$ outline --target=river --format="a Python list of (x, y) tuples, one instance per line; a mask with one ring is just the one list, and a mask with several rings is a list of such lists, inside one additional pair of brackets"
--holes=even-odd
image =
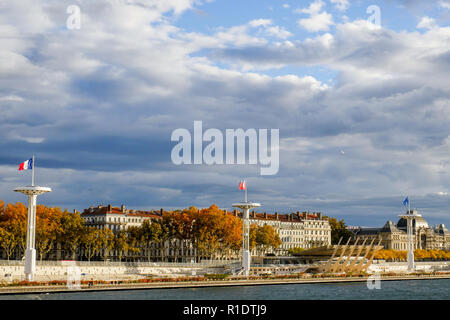
[(307, 284), (295, 284), (225, 287), (188, 288), (168, 289), (151, 289), (87, 292), (75, 292), (40, 294), (6, 295), (0, 295), (0, 300), (11, 299), (66, 300), (80, 299), (85, 300), (124, 300), (128, 299), (141, 300), (244, 300), (314, 300), (329, 299), (333, 300), (342, 299), (348, 300), (361, 299), (381, 299), (385, 300), (398, 299), (418, 299), (423, 300), (450, 299), (450, 279), (437, 279), (435, 280), (413, 280), (391, 281), (381, 281), (379, 289), (369, 290), (365, 282), (351, 283)]

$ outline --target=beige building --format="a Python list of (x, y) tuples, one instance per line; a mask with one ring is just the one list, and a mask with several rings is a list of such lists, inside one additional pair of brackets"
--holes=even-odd
[[(81, 213), (81, 217), (85, 220), (85, 225), (101, 229), (107, 228), (115, 232), (126, 230), (131, 227), (137, 226), (138, 227), (142, 225), (144, 221), (162, 219), (163, 209), (155, 211), (146, 211), (126, 209), (124, 205), (119, 208), (111, 205), (105, 206), (100, 205), (86, 209)], [(190, 262), (196, 257), (196, 251), (190, 241), (184, 240), (171, 239), (160, 243), (147, 243), (144, 247), (140, 248), (140, 253), (131, 253), (139, 261), (149, 261)], [(111, 259), (116, 260), (120, 254), (116, 249), (111, 252)]]
[[(390, 220), (381, 228), (357, 228), (353, 230), (355, 237), (363, 240), (367, 238), (369, 242), (373, 239), (382, 239), (382, 244), (385, 249), (402, 250), (407, 250), (407, 221), (401, 217), (396, 224)], [(428, 250), (432, 249), (439, 250), (450, 250), (450, 233), (444, 225), (445, 224), (440, 224), (434, 227), (430, 227), (425, 219), (421, 216), (413, 219), (413, 232), (415, 243), (415, 249), (423, 249)], [(412, 210), (412, 212), (418, 214), (417, 210)]]
[(159, 211), (145, 211), (129, 210), (123, 205), (119, 208), (111, 205), (105, 206), (100, 205), (96, 207), (92, 206), (81, 213), (81, 217), (84, 218), (86, 225), (102, 229), (108, 228), (114, 232), (126, 229), (133, 226), (141, 226), (145, 220), (158, 219), (162, 217), (162, 209)]
[[(274, 253), (278, 255), (285, 255), (290, 248), (300, 247), (306, 249), (331, 244), (331, 229), (327, 219), (323, 217), (321, 213), (314, 213), (300, 212), (288, 214), (280, 214), (256, 213), (253, 211), (250, 215), (251, 223), (255, 223), (262, 226), (266, 224), (274, 227), (280, 237), (282, 244)], [(106, 206), (98, 205), (100, 206), (85, 209), (81, 215), (85, 221), (86, 225), (102, 229), (108, 228), (114, 232), (125, 230), (132, 226), (140, 226), (145, 220), (160, 219), (162, 218), (163, 209), (156, 211), (139, 211), (126, 209), (124, 205), (120, 207)], [(175, 240), (170, 243), (158, 244), (153, 244), (148, 248), (143, 248), (143, 257), (147, 254), (149, 249), (151, 257), (155, 260), (164, 259), (173, 260), (190, 261), (195, 257), (195, 253), (194, 249), (189, 241), (183, 241), (183, 244)], [(235, 210), (231, 214), (241, 217), (242, 213)]]
[[(250, 218), (251, 224), (255, 223), (261, 226), (268, 225), (274, 227), (280, 237), (282, 244), (276, 251), (275, 253), (279, 255), (285, 255), (289, 249), (297, 247), (307, 249), (319, 246), (327, 245), (331, 245), (331, 228), (327, 219), (323, 217), (321, 213), (315, 213), (299, 212), (287, 214), (278, 214), (258, 213), (251, 211)], [(234, 214), (241, 216), (241, 213), (238, 213), (235, 209)]]

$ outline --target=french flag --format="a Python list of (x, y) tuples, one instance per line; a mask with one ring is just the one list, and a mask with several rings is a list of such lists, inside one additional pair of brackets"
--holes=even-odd
[(24, 162), (19, 165), (19, 169), (17, 170), (21, 171), (24, 170), (32, 169), (33, 163), (33, 161), (31, 157), (30, 159)]

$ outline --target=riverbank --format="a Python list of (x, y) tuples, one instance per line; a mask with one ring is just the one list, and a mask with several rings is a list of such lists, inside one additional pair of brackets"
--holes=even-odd
[[(218, 287), (245, 286), (277, 285), (294, 284), (336, 283), (350, 282), (366, 282), (369, 276), (363, 277), (344, 277), (340, 278), (334, 277), (296, 279), (262, 279), (240, 280), (221, 280), (174, 282), (138, 283), (92, 284), (81, 284), (78, 288), (74, 287), (69, 288), (65, 285), (26, 286), (16, 286), (0, 287), (0, 295), (40, 294), (45, 293), (83, 292), (92, 291), (130, 290), (166, 289), (189, 288)], [(382, 281), (426, 280), (443, 279), (450, 279), (450, 274), (445, 274), (441, 275), (382, 275), (380, 279)]]

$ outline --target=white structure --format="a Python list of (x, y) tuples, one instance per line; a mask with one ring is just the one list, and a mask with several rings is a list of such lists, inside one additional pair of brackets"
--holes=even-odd
[(399, 217), (404, 219), (407, 220), (407, 255), (408, 271), (414, 271), (415, 269), (414, 256), (415, 242), (413, 236), (413, 229), (412, 222), (414, 219), (422, 217), (421, 215), (417, 213), (417, 211), (408, 209), (407, 213), (402, 215), (399, 215)]
[(250, 252), (250, 246), (249, 242), (250, 234), (249, 236), (250, 229), (249, 210), (256, 207), (260, 207), (260, 203), (246, 202), (235, 203), (231, 206), (239, 208), (243, 210), (243, 248), (242, 265), (244, 272), (245, 276), (249, 275), (251, 259)]
[(36, 214), (36, 196), (44, 193), (51, 192), (51, 188), (46, 187), (34, 186), (34, 182), (32, 186), (19, 187), (14, 189), (15, 192), (20, 192), (28, 196), (28, 205), (27, 228), (26, 250), (25, 253), (25, 276), (26, 280), (31, 281), (33, 280), (33, 276), (36, 270), (36, 261), (35, 238)]

